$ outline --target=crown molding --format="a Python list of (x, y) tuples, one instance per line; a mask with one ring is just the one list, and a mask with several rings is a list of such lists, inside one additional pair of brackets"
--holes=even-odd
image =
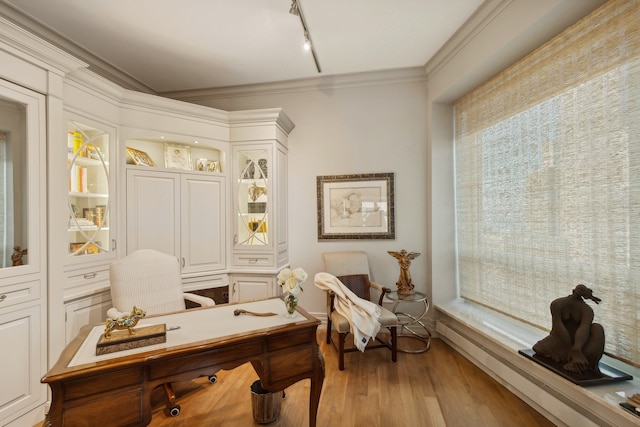
[(0, 2), (0, 17), (4, 17), (8, 21), (19, 27), (25, 32), (44, 40), (50, 44), (83, 62), (83, 65), (95, 73), (116, 84), (126, 89), (135, 90), (147, 93), (155, 93), (151, 88), (139, 80), (126, 73), (56, 32), (30, 17), (17, 10), (7, 3)]
[(182, 91), (162, 92), (157, 94), (170, 98), (191, 102), (196, 102), (206, 100), (261, 95), (337, 89), (344, 88), (404, 83), (417, 82), (426, 82), (427, 78), (424, 67), (415, 67), (358, 73), (323, 76), (304, 79), (290, 80), (278, 82), (204, 89)]

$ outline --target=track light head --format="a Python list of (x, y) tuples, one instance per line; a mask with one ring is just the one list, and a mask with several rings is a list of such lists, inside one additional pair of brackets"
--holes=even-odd
[(296, 16), (299, 16), (299, 12), (298, 5), (296, 0), (292, 0), (292, 3), (290, 8), (289, 13)]
[(311, 48), (311, 42), (309, 38), (308, 32), (305, 31), (304, 37), (305, 39), (304, 45), (303, 46), (305, 50), (310, 50)]

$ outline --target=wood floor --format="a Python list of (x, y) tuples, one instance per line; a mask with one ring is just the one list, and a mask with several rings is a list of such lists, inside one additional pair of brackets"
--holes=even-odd
[[(399, 353), (397, 363), (391, 363), (389, 351), (382, 349), (351, 353), (345, 356), (345, 371), (339, 371), (337, 367), (337, 353), (332, 346), (325, 344), (325, 329), (318, 330), (318, 338), (326, 365), (326, 373), (317, 421), (318, 427), (359, 427), (486, 426), (552, 426), (554, 425), (439, 339), (432, 340), (431, 350), (420, 354)], [(164, 395), (159, 391), (153, 395), (154, 413), (151, 427), (182, 426), (227, 426), (231, 427), (260, 425), (253, 420), (250, 386), (258, 377), (249, 363), (232, 370), (219, 372), (217, 384), (209, 384), (205, 378), (174, 385), (183, 412), (177, 417), (167, 417), (164, 413)], [(308, 425), (309, 380), (304, 380), (287, 389), (279, 419), (266, 425), (277, 427), (299, 427)], [(411, 340), (406, 340), (401, 342), (409, 346)]]

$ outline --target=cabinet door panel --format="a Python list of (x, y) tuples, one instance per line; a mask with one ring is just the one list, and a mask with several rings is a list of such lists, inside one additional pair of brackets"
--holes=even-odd
[(9, 416), (26, 408), (41, 400), (44, 395), (44, 387), (39, 381), (44, 368), (44, 362), (41, 356), (40, 338), (41, 334), (40, 328), (41, 322), (40, 309), (37, 305), (26, 309), (0, 314), (0, 342), (7, 353), (11, 353), (10, 360), (0, 364), (0, 376), (4, 385), (11, 385), (0, 387), (0, 420), (6, 420)]
[(224, 269), (226, 264), (225, 259), (225, 230), (223, 226), (225, 222), (224, 208), (225, 192), (224, 178), (199, 175), (183, 175), (181, 190), (181, 227), (183, 267), (183, 273), (192, 273), (215, 270)]
[(150, 248), (180, 257), (180, 231), (179, 227), (180, 207), (176, 202), (178, 198), (180, 181), (175, 174), (157, 173), (150, 171), (129, 170), (127, 176), (127, 253), (131, 253), (139, 249)]

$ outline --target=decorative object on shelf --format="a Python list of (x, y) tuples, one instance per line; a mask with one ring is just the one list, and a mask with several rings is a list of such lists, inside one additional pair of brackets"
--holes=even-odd
[(190, 149), (188, 146), (175, 145), (171, 144), (164, 144), (165, 164), (166, 168), (174, 168), (186, 170), (191, 170)]
[(259, 159), (258, 162), (258, 164), (262, 172), (263, 177), (265, 180), (268, 176), (267, 164), (267, 160), (265, 159)]
[(19, 266), (23, 265), (23, 257), (27, 255), (28, 251), (27, 248), (23, 249), (19, 246), (15, 246), (14, 248), (14, 252), (11, 257), (12, 261), (12, 266)]
[(397, 282), (396, 283), (399, 295), (410, 295), (414, 293), (414, 285), (411, 278), (409, 268), (412, 260), (418, 257), (421, 253), (412, 252), (408, 252), (404, 249), (398, 252), (388, 251), (390, 255), (397, 259), (400, 267), (400, 274)]
[(253, 179), (254, 177), (255, 166), (254, 162), (250, 159), (246, 159), (246, 165), (242, 175), (243, 179)]
[(206, 171), (207, 169), (207, 165), (208, 159), (200, 158), (202, 159), (197, 159), (195, 163), (195, 170), (198, 171)]
[(100, 248), (101, 242), (89, 243), (91, 242), (74, 242), (69, 244), (69, 253), (72, 255), (78, 255), (97, 254), (100, 252)]
[(100, 148), (90, 144), (87, 144), (86, 149), (86, 155), (87, 157), (92, 159), (93, 160), (103, 160), (103, 155), (100, 150)]
[(318, 240), (381, 239), (395, 239), (394, 186), (394, 173), (377, 173), (373, 174), (341, 175), (317, 176)]
[(220, 161), (214, 160), (207, 160), (206, 167), (205, 171), (212, 172), (216, 172), (220, 173), (221, 171)]
[(136, 165), (139, 165), (152, 167), (156, 167), (155, 163), (147, 153), (130, 147), (125, 147), (130, 160)]
[(291, 269), (285, 268), (279, 272), (277, 276), (277, 281), (284, 293), (287, 293), (284, 298), (285, 305), (288, 313), (287, 317), (291, 318), (295, 317), (295, 313), (298, 301), (297, 295), (303, 290), (301, 285), (307, 278), (307, 273), (301, 268)]
[(249, 198), (253, 201), (248, 202), (248, 213), (266, 213), (266, 202), (256, 202), (259, 198), (267, 194), (267, 188), (265, 187), (258, 186), (255, 180), (248, 189)]
[(601, 324), (593, 322), (594, 316), (594, 311), (584, 300), (589, 299), (599, 305), (601, 299), (594, 296), (592, 290), (583, 284), (579, 284), (575, 287), (570, 295), (553, 300), (550, 305), (552, 325), (549, 335), (536, 343), (531, 349), (518, 351), (523, 355), (578, 385), (592, 385), (606, 382), (628, 380), (631, 376), (604, 364), (600, 360), (604, 353), (605, 339), (605, 332)]
[(261, 221), (253, 219), (248, 222), (248, 227), (252, 232), (257, 233), (265, 233), (267, 232), (267, 228), (266, 221)]
[(251, 198), (252, 202), (256, 202), (257, 199), (262, 196), (267, 194), (267, 188), (265, 187), (258, 186), (256, 182), (254, 181), (248, 190), (249, 197)]
[(140, 319), (144, 318), (146, 315), (146, 311), (134, 306), (131, 312), (128, 316), (123, 316), (118, 319), (107, 319), (106, 321), (105, 330), (103, 334), (104, 338), (110, 338), (112, 331), (117, 330), (128, 330), (129, 335), (135, 335), (134, 327), (136, 326)]

